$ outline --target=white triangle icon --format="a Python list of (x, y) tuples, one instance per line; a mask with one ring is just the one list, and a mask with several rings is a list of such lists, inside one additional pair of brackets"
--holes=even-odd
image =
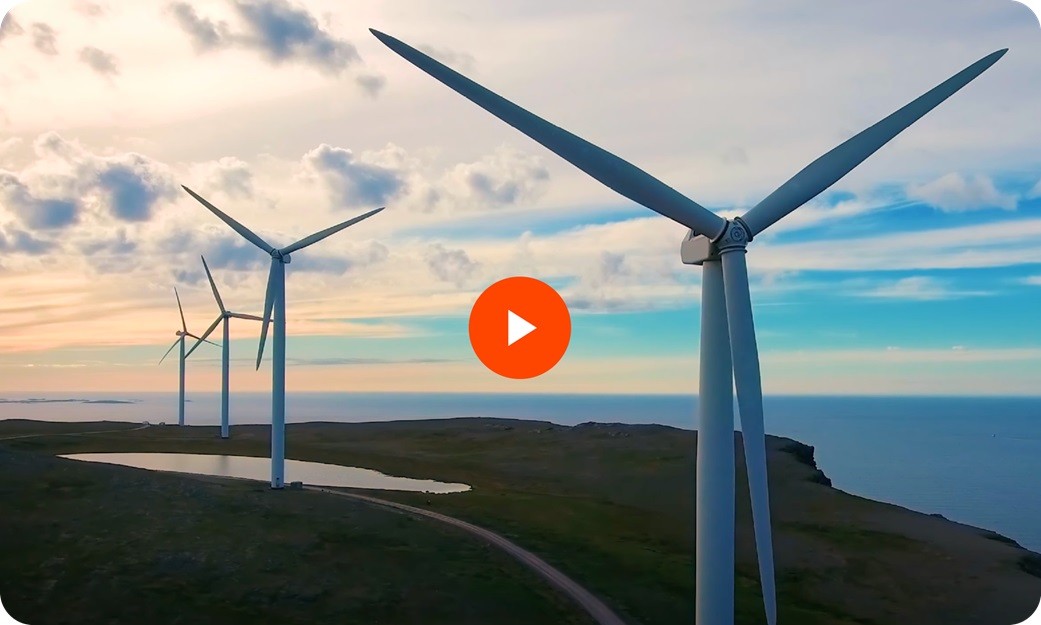
[(518, 341), (538, 328), (512, 311), (508, 310), (507, 313), (508, 339), (507, 346), (511, 346)]

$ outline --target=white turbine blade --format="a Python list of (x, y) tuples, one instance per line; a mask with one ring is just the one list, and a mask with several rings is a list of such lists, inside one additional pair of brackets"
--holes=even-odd
[(192, 354), (195, 350), (215, 329), (223, 319), (223, 315), (220, 315), (197, 340), (195, 344), (186, 352), (185, 356), (186, 358)]
[(165, 359), (172, 351), (176, 347), (177, 347), (180, 341), (179, 337), (170, 347), (160, 360), (158, 364), (161, 364)]
[(265, 319), (259, 316), (232, 312), (227, 312), (228, 316), (235, 318), (247, 320), (259, 321), (263, 321)]
[(276, 250), (275, 248), (244, 226), (217, 208), (212, 204), (187, 187), (182, 185), (183, 189), (239, 234), (252, 243), (269, 254)]
[(745, 253), (741, 250), (722, 254), (725, 293), (733, 359), (734, 377), (736, 385), (745, 457), (762, 591), (768, 625), (776, 625), (776, 598), (773, 551), (761, 380), (759, 362), (750, 297)]
[(981, 59), (884, 119), (848, 140), (813, 162), (747, 212), (742, 218), (753, 236), (763, 231), (831, 186), (900, 133), (980, 75), (1000, 59), (1008, 51), (1004, 48)]
[(184, 332), (188, 332), (187, 331), (186, 323), (178, 293), (176, 288), (174, 288), (175, 293), (175, 297), (177, 300), (178, 307), (182, 324), (182, 328)]
[(205, 339), (197, 336), (191, 333), (185, 333), (185, 336), (193, 338), (200, 342), (204, 342), (216, 347), (220, 347), (220, 345), (211, 341)]
[(216, 301), (222, 313), (226, 312), (225, 308), (205, 259), (204, 256), (201, 256), (205, 271), (210, 285)]
[(629, 199), (702, 234), (714, 238), (724, 231), (726, 221), (636, 166), (546, 121), (476, 83), (399, 40), (376, 30), (369, 29), (376, 37), (395, 52), (425, 72), (574, 165), (603, 184)]
[(304, 238), (280, 250), (281, 254), (291, 254), (291, 253), (309, 246), (334, 234), (348, 227), (366, 219), (384, 210), (385, 206), (363, 214), (344, 222), (321, 231)]
[(256, 368), (259, 369), (262, 361), (265, 345), (268, 328), (271, 320), (271, 316), (274, 303), (274, 293), (272, 289), (272, 284), (276, 276), (275, 272), (280, 269), (275, 265), (281, 261), (273, 258), (266, 289), (264, 311), (262, 319), (262, 327), (260, 336)]

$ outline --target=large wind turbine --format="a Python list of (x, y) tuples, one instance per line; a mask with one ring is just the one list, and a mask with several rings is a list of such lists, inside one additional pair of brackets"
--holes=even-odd
[(274, 490), (284, 488), (285, 381), (285, 265), (291, 262), (290, 254), (307, 247), (382, 211), (385, 207), (376, 209), (311, 235), (283, 248), (275, 248), (257, 235), (187, 187), (182, 185), (184, 190), (244, 238), (271, 256), (271, 265), (266, 290), (265, 302), (257, 363), (259, 369), (263, 354), (269, 322), (273, 322), (272, 388), (271, 486)]
[(754, 237), (835, 183), (894, 137), (989, 68), (1008, 51), (1003, 49), (984, 57), (904, 107), (820, 157), (739, 218), (723, 219), (631, 164), (521, 108), (395, 38), (372, 29), (377, 38), (408, 61), (622, 195), (691, 229), (681, 246), (682, 263), (703, 266), (696, 516), (696, 618), (698, 625), (730, 625), (734, 618), (734, 529), (735, 505), (733, 392), (736, 385), (765, 611), (769, 625), (776, 624), (776, 602), (760, 371), (746, 265), (746, 247)]
[(204, 257), (201, 257), (207, 277), (220, 312), (216, 319), (185, 355), (188, 356), (216, 329), (217, 325), (223, 322), (221, 407), (221, 439), (229, 439), (229, 382), (230, 342), (229, 319), (234, 318), (257, 321), (263, 321), (262, 317), (228, 311), (224, 305)]
[[(182, 329), (176, 332), (177, 338), (158, 363), (161, 364), (173, 349), (179, 345), (180, 347), (179, 362), (179, 391), (178, 414), (178, 426), (185, 426), (185, 363), (187, 355), (185, 349), (185, 343), (186, 337), (196, 338), (199, 341), (203, 340), (198, 337), (188, 332), (183, 311), (176, 288), (174, 290), (182, 323)], [(205, 342), (215, 345), (209, 341)]]

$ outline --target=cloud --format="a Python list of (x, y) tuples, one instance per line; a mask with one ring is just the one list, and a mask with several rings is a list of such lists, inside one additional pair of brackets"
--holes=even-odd
[(407, 208), (423, 212), (457, 213), (463, 211), (486, 210), (535, 201), (545, 190), (549, 179), (548, 171), (539, 158), (507, 146), (501, 146), (493, 153), (474, 162), (460, 163), (450, 167), (442, 174), (420, 171), (417, 163), (407, 158), (402, 159), (402, 166), (411, 168), (409, 176), (409, 192), (402, 202)]
[(16, 37), (22, 35), (24, 32), (24, 28), (16, 21), (9, 11), (3, 18), (0, 24), (0, 42), (12, 37)]
[(36, 238), (32, 235), (24, 231), (16, 229), (8, 230), (0, 229), (0, 250), (5, 256), (14, 253), (22, 253), (33, 256), (45, 254), (54, 248), (54, 243)]
[(433, 274), (441, 281), (453, 283), (461, 287), (472, 277), (479, 265), (471, 259), (464, 249), (449, 249), (438, 242), (429, 246), (424, 256), (428, 267)]
[(118, 66), (116, 58), (111, 54), (94, 47), (85, 47), (80, 52), (79, 57), (82, 62), (86, 64), (97, 73), (103, 76), (114, 76), (119, 74)]
[(959, 174), (952, 173), (928, 183), (917, 185), (911, 185), (908, 189), (908, 196), (927, 203), (945, 212), (961, 212), (994, 208), (1000, 208), (1006, 210), (1015, 210), (1017, 203), (1015, 196), (999, 192), (991, 179), (983, 175), (977, 175), (966, 178)]
[(58, 54), (56, 43), (56, 32), (52, 27), (44, 23), (33, 23), (32, 28), (33, 46), (40, 52), (44, 54), (53, 56)]
[(227, 24), (223, 22), (215, 22), (199, 16), (191, 5), (185, 2), (176, 2), (168, 6), (169, 11), (183, 31), (188, 34), (196, 51), (203, 52), (221, 47), (230, 36)]
[(251, 198), (254, 194), (253, 175), (249, 165), (245, 162), (233, 157), (223, 157), (207, 166), (206, 183), (207, 188), (216, 187), (229, 196), (235, 198)]
[(354, 46), (345, 40), (337, 39), (320, 27), (316, 19), (306, 9), (292, 5), (286, 0), (235, 0), (234, 5), (247, 24), (248, 33), (241, 39), (263, 51), (271, 61), (278, 63), (291, 60), (303, 60), (328, 73), (337, 74), (360, 59)]
[(1030, 276), (1022, 279), (1020, 283), (1031, 286), (1041, 286), (1041, 275), (1034, 276)]
[(862, 297), (899, 300), (924, 301), (932, 301), (958, 299), (969, 297), (990, 295), (988, 292), (976, 291), (961, 291), (952, 289), (944, 282), (933, 278), (921, 276), (900, 279), (894, 282), (856, 293)]
[[(306, 174), (313, 176), (322, 181), (331, 193), (333, 203), (339, 207), (366, 205), (384, 205), (391, 198), (402, 192), (406, 185), (404, 177), (399, 170), (373, 162), (380, 156), (376, 154), (366, 154), (359, 158), (349, 149), (334, 147), (327, 144), (322, 144), (303, 156), (303, 166)], [(394, 146), (388, 146), (387, 150), (394, 151), (399, 150)]]
[(469, 53), (457, 51), (444, 47), (437, 47), (429, 45), (418, 45), (417, 48), (432, 57), (440, 61), (446, 65), (451, 66), (464, 73), (470, 73), (475, 69), (476, 61), (474, 57)]
[(77, 0), (73, 6), (76, 11), (85, 16), (94, 18), (95, 17), (99, 17), (105, 13), (105, 8), (99, 4), (93, 2), (89, 0)]
[(339, 357), (335, 358), (290, 358), (286, 360), (291, 364), (302, 366), (340, 366), (386, 364), (431, 364), (460, 362), (454, 359), (434, 358), (408, 358), (396, 359), (392, 358)]
[(34, 160), (19, 173), (4, 172), (0, 182), (6, 201), (27, 226), (37, 228), (62, 228), (78, 222), (84, 210), (112, 217), (123, 222), (137, 222), (150, 220), (160, 199), (173, 199), (176, 187), (166, 166), (134, 152), (102, 156), (94, 153), (74, 141), (68, 141), (54, 131), (42, 134), (33, 142)]
[(76, 223), (79, 219), (81, 207), (73, 197), (40, 197), (31, 192), (18, 176), (11, 172), (0, 170), (0, 192), (4, 201), (27, 226), (38, 229), (61, 229)]
[(474, 163), (457, 165), (449, 175), (449, 184), (457, 187), (465, 195), (491, 206), (512, 204), (532, 196), (540, 186), (549, 179), (548, 171), (538, 158), (521, 153), (512, 148), (500, 147), (492, 156)]
[(167, 175), (146, 158), (137, 154), (128, 154), (118, 159), (104, 159), (97, 174), (97, 186), (109, 195), (109, 210), (117, 218), (123, 221), (145, 221), (151, 218), (156, 204), (162, 198), (170, 199), (174, 197), (175, 187)]
[(367, 73), (359, 75), (355, 78), (355, 82), (371, 97), (375, 97), (379, 95), (386, 83), (386, 79), (383, 75)]
[[(355, 63), (361, 60), (354, 45), (347, 41), (336, 37), (321, 27), (317, 19), (303, 7), (292, 4), (286, 0), (233, 0), (232, 5), (241, 23), (241, 30), (235, 31), (224, 21), (217, 22), (199, 15), (189, 3), (181, 2), (171, 3), (169, 10), (182, 30), (188, 34), (197, 51), (203, 52), (215, 49), (237, 47), (259, 51), (271, 63), (276, 65), (288, 62), (302, 62), (330, 75), (338, 75)], [(358, 82), (370, 93), (379, 88), (370, 80)]]
[(1041, 180), (1039, 180), (1035, 186), (1028, 192), (1027, 197), (1031, 199), (1037, 198), (1041, 198)]

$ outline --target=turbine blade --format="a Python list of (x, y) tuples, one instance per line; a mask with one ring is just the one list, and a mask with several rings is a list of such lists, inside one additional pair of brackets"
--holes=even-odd
[(496, 94), (395, 38), (370, 28), (375, 36), (392, 50), (425, 72), (574, 165), (603, 184), (629, 199), (702, 234), (715, 238), (725, 229), (725, 220), (634, 165), (552, 124)]
[(172, 351), (176, 347), (177, 347), (180, 341), (179, 337), (170, 347), (160, 360), (158, 364), (161, 364), (165, 359)]
[(742, 218), (753, 236), (763, 231), (831, 186), (900, 133), (980, 75), (1000, 59), (1008, 50), (1004, 49), (993, 53), (979, 60), (889, 116), (853, 137), (819, 158), (806, 167), (747, 212)]
[(768, 625), (776, 625), (776, 597), (765, 434), (760, 369), (749, 290), (745, 251), (732, 251), (722, 254), (724, 285), (734, 370), (753, 519), (761, 585)]
[(212, 204), (187, 187), (182, 185), (184, 190), (203, 205), (234, 230), (246, 239), (269, 254), (276, 250), (275, 248), (244, 226), (217, 208)]
[(198, 341), (207, 343), (216, 347), (220, 347), (220, 344), (214, 343), (213, 342), (197, 336), (191, 333), (185, 333), (185, 336), (189, 337), (194, 338)]
[(204, 256), (201, 256), (205, 271), (210, 285), (216, 301), (222, 313), (226, 312), (225, 308), (205, 259)]
[(278, 270), (275, 263), (282, 262), (273, 258), (271, 264), (268, 281), (266, 289), (264, 311), (262, 322), (262, 327), (259, 342), (259, 346), (256, 367), (258, 371), (262, 361), (265, 345), (268, 328), (271, 318), (272, 311), (274, 303), (274, 293), (272, 289), (272, 284), (276, 276), (275, 272)]
[(363, 214), (344, 222), (321, 231), (304, 238), (280, 250), (281, 254), (291, 254), (291, 253), (309, 246), (334, 234), (348, 227), (366, 219), (384, 210), (385, 206)]
[(197, 340), (195, 344), (186, 352), (185, 356), (186, 358), (192, 354), (195, 350), (216, 328), (223, 319), (223, 315), (217, 317), (215, 321), (208, 328)]
[(183, 312), (183, 308), (182, 308), (178, 293), (176, 288), (174, 288), (175, 294), (182, 323), (182, 328), (185, 333), (187, 330), (185, 319)]
[(247, 320), (259, 321), (263, 321), (265, 319), (259, 316), (240, 313), (230, 312), (227, 313), (230, 317)]

